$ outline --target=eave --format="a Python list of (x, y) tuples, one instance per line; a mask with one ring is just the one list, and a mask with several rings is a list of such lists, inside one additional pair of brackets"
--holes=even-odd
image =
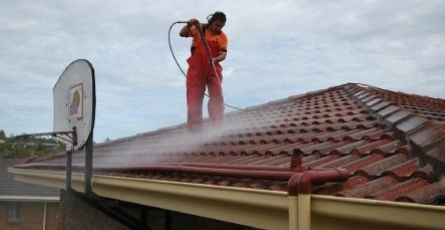
[(0, 201), (11, 201), (30, 202), (58, 202), (60, 201), (60, 197), (43, 197), (25, 196), (0, 196)]
[[(100, 196), (184, 213), (265, 229), (294, 229), (290, 221), (289, 212), (293, 216), (298, 198), (290, 196), (285, 192), (280, 192), (242, 188), (153, 180), (97, 175), (93, 175), (92, 182), (93, 192)], [(341, 219), (347, 221), (360, 221), (377, 224), (388, 225), (399, 227), (412, 227), (422, 229), (444, 229), (442, 222), (445, 214), (445, 207), (397, 202), (392, 202), (362, 199), (357, 199), (317, 195), (310, 195), (310, 202), (306, 209), (310, 210), (312, 229), (321, 229), (319, 218)], [(63, 189), (66, 189), (65, 172), (46, 171), (25, 169), (9, 168), (9, 172), (14, 174), (16, 180)], [(72, 188), (80, 192), (84, 191), (84, 174), (72, 173)]]

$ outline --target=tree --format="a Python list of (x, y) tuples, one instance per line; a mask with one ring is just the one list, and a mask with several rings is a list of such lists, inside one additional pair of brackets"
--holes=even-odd
[[(20, 136), (14, 137), (13, 135), (9, 138), (5, 137), (5, 142), (0, 144), (0, 158), (23, 158), (33, 156), (41, 157), (45, 156), (49, 156), (58, 153), (63, 152), (66, 148), (63, 143), (59, 143), (52, 139), (48, 138), (37, 137), (29, 136)], [(3, 130), (0, 130), (0, 139), (2, 139), (2, 135), (6, 136), (5, 135)]]
[(4, 130), (0, 130), (0, 139), (6, 140), (7, 138), (5, 133)]

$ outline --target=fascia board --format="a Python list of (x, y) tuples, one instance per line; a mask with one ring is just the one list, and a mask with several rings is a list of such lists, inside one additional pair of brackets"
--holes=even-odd
[[(288, 215), (289, 199), (286, 192), (277, 192), (249, 189), (163, 181), (93, 175), (92, 182), (93, 191), (97, 194), (104, 197), (196, 215), (224, 221), (266, 229), (280, 229), (287, 230), (289, 226)], [(316, 195), (311, 195), (311, 214), (330, 216), (344, 220), (355, 220), (394, 225), (403, 227), (407, 226), (422, 229), (445, 229), (442, 223), (445, 215), (445, 207), (429, 205), (350, 198)], [(14, 174), (16, 180), (58, 188), (66, 189), (65, 172), (58, 172), (10, 168), (8, 171)], [(83, 193), (84, 175), (72, 173), (72, 188)]]
[[(266, 229), (288, 230), (288, 197), (286, 192), (278, 192), (259, 190), (197, 184), (140, 179), (95, 175), (92, 176), (92, 188), (93, 192), (100, 196), (179, 212), (205, 217), (228, 222)], [(59, 172), (36, 170), (9, 168), (8, 171), (14, 174), (16, 180), (24, 182), (58, 188), (62, 189), (66, 189), (66, 177), (64, 172)], [(84, 193), (84, 178), (83, 174), (72, 173), (72, 188), (77, 191)]]
[(0, 201), (12, 201), (31, 202), (59, 202), (60, 198), (59, 196), (57, 197), (41, 197), (23, 196), (0, 196)]
[(249, 189), (185, 183), (151, 180), (143, 180), (111, 177), (107, 176), (93, 176), (93, 191), (100, 196), (171, 210), (228, 222), (260, 228), (267, 229), (278, 229), (288, 230), (288, 198), (287, 193)]
[[(8, 172), (14, 174), (14, 180), (20, 181), (32, 184), (36, 184), (50, 187), (62, 189), (66, 189), (66, 176), (65, 172), (53, 171), (47, 171), (27, 169), (8, 168)], [(84, 192), (84, 174), (72, 173), (71, 178), (71, 186), (74, 190)]]
[(445, 215), (445, 207), (439, 206), (425, 205), (409, 203), (384, 201), (365, 199), (348, 198), (317, 195), (311, 195), (311, 213), (319, 215), (329, 216), (346, 220), (348, 219), (374, 223), (379, 224), (403, 227), (409, 227), (415, 229), (445, 229), (443, 222)]

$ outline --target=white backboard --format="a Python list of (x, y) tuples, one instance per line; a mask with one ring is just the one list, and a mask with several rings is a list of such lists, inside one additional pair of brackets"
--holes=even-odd
[(77, 132), (77, 145), (68, 142), (66, 143), (68, 148), (79, 149), (83, 147), (93, 131), (95, 115), (95, 87), (94, 70), (90, 62), (84, 59), (78, 59), (68, 65), (57, 81), (53, 89), (54, 115), (53, 132), (64, 132), (73, 131), (74, 126)]

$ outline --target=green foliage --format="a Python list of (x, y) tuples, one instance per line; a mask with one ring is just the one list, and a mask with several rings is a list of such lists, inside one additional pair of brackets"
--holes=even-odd
[(5, 140), (7, 139), (6, 135), (4, 131), (5, 130), (0, 130), (0, 139)]
[(54, 154), (62, 152), (65, 150), (65, 145), (54, 140), (50, 138), (27, 136), (16, 136), (12, 135), (8, 138), (3, 130), (0, 130), (0, 158), (15, 158), (38, 157), (50, 156)]

